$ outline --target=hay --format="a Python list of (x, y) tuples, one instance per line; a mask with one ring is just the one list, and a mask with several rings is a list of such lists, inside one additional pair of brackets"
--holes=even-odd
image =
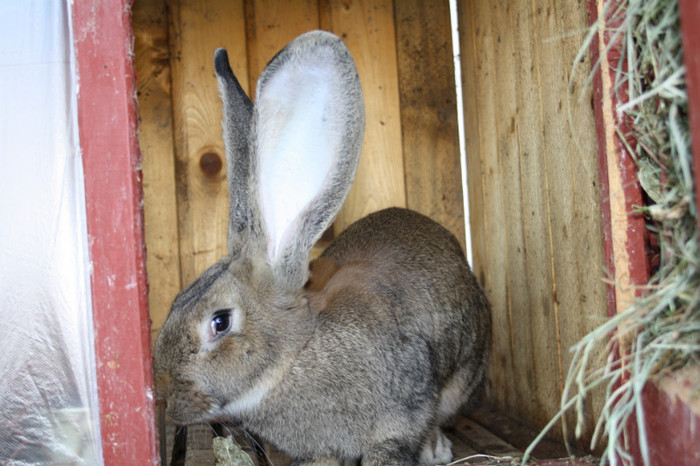
[[(534, 446), (569, 410), (574, 409), (577, 417), (576, 435), (580, 437), (584, 416), (583, 407), (588, 393), (601, 386), (605, 388), (606, 398), (591, 444), (592, 449), (605, 442), (601, 463), (617, 464), (619, 458), (632, 461), (624, 441), (628, 424), (634, 415), (639, 425), (644, 425), (644, 411), (641, 401), (642, 389), (648, 381), (657, 381), (677, 369), (697, 365), (700, 355), (700, 263), (698, 247), (697, 208), (695, 204), (686, 89), (677, 0), (625, 0), (603, 12), (609, 24), (622, 24), (612, 32), (612, 43), (621, 40), (623, 53), (617, 68), (615, 89), (630, 96), (617, 110), (631, 121), (632, 139), (637, 140), (636, 149), (628, 148), (635, 158), (640, 182), (649, 199), (649, 206), (639, 206), (638, 211), (646, 215), (649, 230), (658, 237), (658, 268), (638, 299), (628, 309), (612, 318), (582, 339), (572, 350), (574, 355), (561, 401), (561, 411), (545, 428), (526, 453), (524, 463)], [(639, 442), (644, 463), (649, 464), (648, 446), (645, 429), (639, 429)], [(611, 357), (605, 362), (596, 361), (595, 354), (606, 343)], [(592, 26), (579, 55), (585, 54), (599, 25)], [(619, 134), (623, 140), (631, 135)]]
[(249, 455), (244, 452), (234, 441), (232, 437), (214, 437), (212, 446), (216, 459), (216, 466), (255, 466)]

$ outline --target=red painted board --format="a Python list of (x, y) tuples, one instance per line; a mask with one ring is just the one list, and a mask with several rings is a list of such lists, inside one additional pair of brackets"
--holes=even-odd
[[(612, 243), (612, 233), (611, 210), (609, 200), (610, 193), (607, 160), (606, 137), (604, 131), (602, 98), (603, 94), (602, 75), (598, 68), (593, 75), (593, 89), (594, 111), (596, 127), (596, 133), (598, 160), (600, 197), (601, 207), (601, 223), (605, 264), (605, 269), (609, 278), (614, 277), (615, 271)], [(610, 318), (617, 313), (617, 306), (615, 296), (615, 285), (611, 279), (606, 285), (607, 301), (607, 313)], [(598, 35), (595, 35), (591, 47), (592, 63), (598, 63), (600, 59)], [(598, 17), (596, 0), (588, 0), (589, 17), (592, 25), (596, 22)]]
[(92, 296), (101, 434), (104, 464), (158, 464), (157, 442), (148, 314), (140, 164), (141, 160), (137, 143), (137, 122), (130, 7), (130, 0), (95, 0), (72, 2), (73, 33), (79, 84), (78, 109), (79, 134), (84, 167), (91, 271)]
[[(682, 44), (684, 52), (684, 60), (686, 68), (686, 81), (688, 97), (690, 131), (694, 162), (694, 172), (696, 199), (696, 206), (700, 206), (700, 0), (680, 0), (679, 4), (682, 35)], [(698, 229), (700, 229), (700, 215), (698, 215)]]
[[(642, 398), (648, 447), (648, 457), (650, 465), (696, 466), (700, 464), (700, 419), (688, 406), (683, 400), (648, 382), (643, 389)], [(637, 422), (631, 422), (629, 428), (629, 450), (635, 460), (635, 464), (644, 464), (639, 446)]]
[[(646, 227), (643, 215), (632, 213), (635, 208), (643, 204), (641, 187), (638, 181), (636, 164), (625, 146), (636, 147), (636, 141), (630, 136), (623, 142), (614, 128), (618, 128), (622, 134), (630, 134), (626, 118), (618, 115), (617, 106), (629, 98), (624, 88), (613, 90), (617, 66), (625, 68), (626, 62), (620, 63), (622, 42), (610, 43), (614, 38), (613, 30), (623, 21), (622, 17), (606, 19), (607, 27), (602, 37), (605, 44), (601, 47), (599, 35), (595, 35), (591, 46), (593, 69), (594, 110), (596, 123), (601, 199), (601, 212), (606, 269), (611, 280), (625, 279), (628, 283), (621, 283), (623, 287), (631, 285), (639, 286), (647, 284), (649, 277), (645, 238)], [(606, 5), (608, 12), (619, 9), (612, 5), (623, 0), (588, 0), (589, 17), (592, 25), (598, 20), (602, 5)], [(627, 307), (617, 294), (622, 290), (611, 283), (608, 287), (608, 313), (611, 317)], [(615, 203), (616, 191), (623, 199)]]

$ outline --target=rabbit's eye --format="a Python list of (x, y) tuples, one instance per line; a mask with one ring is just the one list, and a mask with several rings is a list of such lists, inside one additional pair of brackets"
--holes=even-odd
[(210, 328), (212, 336), (215, 337), (230, 330), (231, 328), (231, 310), (225, 310), (223, 311), (218, 311), (213, 317), (210, 323)]

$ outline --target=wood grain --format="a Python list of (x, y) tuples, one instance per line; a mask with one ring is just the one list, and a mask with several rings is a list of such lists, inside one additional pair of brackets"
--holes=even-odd
[(322, 14), (330, 30), (343, 39), (355, 60), (362, 85), (365, 103), (366, 121), (364, 145), (356, 179), (345, 203), (335, 222), (336, 232), (341, 231), (351, 223), (367, 214), (385, 207), (394, 206), (406, 207), (406, 201), (401, 134), (400, 102), (398, 87), (398, 74), (395, 41), (395, 33), (392, 2), (388, 0), (356, 1), (351, 2), (335, 0), (328, 0), (327, 5), (328, 11)]
[(427, 215), (448, 228), (458, 239), (465, 249), (465, 231), (460, 162), (458, 126), (449, 3), (445, 2), (431, 3), (415, 0), (403, 0), (394, 3), (401, 111), (401, 119), (407, 207)]
[(473, 261), (472, 268), (482, 286), (486, 287), (486, 275), (488, 262), (486, 258), (486, 238), (483, 205), (483, 184), (479, 154), (479, 127), (480, 121), (477, 116), (478, 108), (478, 87), (476, 60), (478, 42), (474, 20), (474, 2), (458, 2), (458, 15), (460, 27), (461, 76), (462, 80), (462, 102), (465, 113), (464, 127), (465, 137), (466, 167), (469, 204), (470, 230), (472, 238), (472, 249)]
[[(548, 100), (543, 103), (542, 94), (549, 95), (560, 90), (551, 86), (549, 77), (541, 73), (542, 37), (539, 33), (537, 6), (519, 1), (515, 19), (515, 44), (518, 44), (518, 72), (522, 74), (518, 96), (522, 116), (518, 123), (518, 139), (522, 152), (523, 204), (527, 210), (523, 218), (525, 246), (527, 253), (527, 274), (530, 293), (530, 309), (522, 310), (531, 336), (530, 350), (526, 356), (532, 369), (529, 385), (530, 397), (521, 415), (540, 427), (557, 411), (559, 405), (561, 368), (557, 320), (556, 279), (552, 263), (552, 252), (551, 217), (558, 213), (552, 213), (549, 195), (551, 186), (547, 163), (547, 155), (551, 149), (548, 145), (547, 134), (557, 130), (549, 125), (555, 124), (549, 114)], [(563, 63), (553, 64), (549, 61), (547, 66), (566, 67)], [(542, 88), (544, 81), (549, 85)], [(562, 156), (562, 152), (554, 155)]]
[[(499, 0), (497, 6), (492, 8), (493, 39), (495, 47), (495, 75), (499, 77), (494, 90), (496, 94), (498, 151), (497, 155), (502, 172), (504, 226), (507, 246), (504, 252), (506, 256), (506, 290), (508, 313), (511, 324), (511, 333), (514, 380), (510, 383), (514, 385), (516, 404), (530, 408), (526, 411), (528, 418), (537, 412), (539, 406), (533, 406), (532, 400), (538, 395), (531, 393), (537, 390), (539, 382), (549, 380), (546, 374), (537, 372), (538, 363), (548, 354), (536, 349), (537, 342), (549, 343), (548, 339), (542, 338), (546, 331), (546, 326), (537, 326), (534, 310), (538, 309), (539, 301), (535, 295), (534, 305), (529, 281), (525, 277), (538, 280), (542, 274), (546, 280), (547, 270), (537, 272), (533, 275), (529, 274), (527, 256), (530, 251), (525, 242), (525, 227), (526, 211), (529, 207), (524, 198), (524, 192), (535, 187), (539, 190), (544, 188), (541, 184), (533, 182), (538, 178), (523, 177), (523, 159), (521, 151), (521, 134), (530, 134), (520, 126), (536, 119), (537, 113), (529, 114), (520, 108), (523, 93), (519, 89), (520, 84), (528, 79), (527, 75), (521, 77), (518, 58), (515, 53), (516, 45), (527, 44), (522, 37), (517, 37), (518, 31), (512, 19), (519, 14), (518, 5), (505, 0)], [(550, 367), (549, 363), (539, 366)]]
[[(491, 387), (490, 396), (495, 397), (499, 406), (510, 406), (516, 404), (516, 388), (509, 380), (513, 378), (513, 340), (512, 323), (508, 307), (505, 271), (507, 267), (506, 246), (504, 203), (501, 169), (497, 156), (497, 113), (495, 89), (490, 88), (490, 83), (496, 83), (494, 48), (494, 36), (492, 26), (492, 10), (483, 2), (475, 1), (462, 3), (460, 30), (471, 36), (472, 49), (465, 54), (462, 64), (462, 75), (465, 82), (465, 99), (469, 100), (470, 105), (465, 105), (465, 120), (477, 119), (478, 123), (467, 123), (466, 149), (470, 185), (475, 174), (480, 177), (481, 190), (476, 195), (470, 194), (470, 201), (476, 204), (475, 210), (480, 213), (471, 221), (480, 221), (484, 228), (472, 232), (475, 246), (483, 247), (483, 253), (476, 253), (474, 257), (478, 274), (492, 306), (492, 364), (488, 375)], [(475, 135), (472, 131), (475, 127), (479, 129)]]
[[(565, 255), (559, 257), (556, 263), (560, 282), (571, 285), (557, 290), (560, 301), (560, 331), (564, 377), (572, 361), (571, 347), (578, 342), (589, 332), (606, 321), (606, 309), (607, 292), (603, 282), (605, 257), (603, 250), (600, 184), (598, 171), (595, 116), (591, 103), (593, 99), (593, 88), (588, 84), (591, 68), (591, 56), (589, 52), (576, 65), (565, 69), (568, 91), (561, 96), (563, 106), (562, 123), (566, 122), (566, 141), (561, 150), (568, 154), (566, 170), (572, 189), (573, 198), (570, 204), (572, 226), (562, 230), (566, 244), (558, 249), (560, 254), (565, 254), (567, 249), (571, 251), (572, 261)], [(551, 2), (557, 27), (554, 36), (560, 38), (561, 53), (572, 62), (578, 53), (584, 34), (580, 26), (588, 21), (588, 13), (585, 9)], [(605, 399), (602, 387), (591, 394), (585, 407), (588, 421), (583, 433), (584, 438), (589, 438), (593, 432), (593, 425)], [(607, 356), (607, 349), (602, 344), (595, 356), (601, 358), (601, 365)], [(581, 310), (573, 315), (565, 311), (570, 307)]]
[[(242, 0), (226, 2), (210, 0), (178, 0), (170, 4), (171, 17), (170, 46), (172, 58), (173, 104), (175, 128), (175, 145), (182, 284), (186, 286), (208, 267), (227, 253), (227, 232), (229, 199), (226, 181), (225, 153), (222, 139), (221, 106), (213, 66), (213, 51), (219, 47), (225, 47), (228, 51), (232, 67), (244, 88), (248, 88), (245, 29)], [(201, 157), (206, 154), (216, 154), (223, 163), (217, 173), (207, 174), (200, 168)]]
[(320, 28), (318, 0), (303, 0), (292, 2), (281, 0), (245, 0), (248, 59), (249, 66), (248, 73), (250, 88), (249, 95), (253, 96), (257, 81), (265, 66), (283, 47), (300, 34)]
[[(593, 116), (590, 104), (590, 89), (574, 99), (568, 92), (570, 72), (582, 37), (576, 34), (587, 26), (586, 6), (549, 1), (490, 2), (471, 1), (460, 5), (467, 153), (473, 219), (484, 224), (472, 226), (477, 274), (485, 284), (494, 309), (493, 361), (490, 373), (492, 398), (501, 408), (541, 428), (556, 412), (570, 358), (568, 348), (605, 316), (605, 292), (602, 280), (603, 261)], [(574, 83), (581, 86), (585, 79), (580, 68)]]
[(173, 139), (173, 129), (171, 99), (170, 65), (168, 43), (168, 27), (165, 0), (154, 0), (147, 2), (137, 2), (132, 11), (132, 20), (135, 39), (135, 61), (140, 118), (139, 142), (142, 155), (145, 231), (147, 254), (147, 270), (149, 282), (149, 310), (152, 321), (151, 330), (153, 345), (170, 308), (171, 303), (181, 288), (179, 264), (178, 230)]
[(498, 457), (505, 457), (516, 458), (522, 456), (522, 452), (518, 449), (470, 419), (465, 417), (458, 420), (455, 426), (456, 437), (458, 441), (463, 442), (477, 452), (489, 452), (488, 454)]

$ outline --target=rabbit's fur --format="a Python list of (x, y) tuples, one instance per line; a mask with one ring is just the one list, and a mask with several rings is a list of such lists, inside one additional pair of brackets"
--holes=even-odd
[(309, 250), (335, 217), (350, 188), (359, 159), (364, 123), (363, 102), (355, 65), (341, 40), (328, 33), (316, 31), (298, 37), (269, 63), (258, 83), (255, 105), (251, 104), (232, 73), (224, 50), (215, 52), (215, 65), (224, 104), (224, 129), (231, 196), (229, 254), (178, 295), (156, 343), (155, 368), (158, 396), (167, 400), (167, 413), (178, 424), (233, 419), (296, 458), (299, 464), (336, 464), (340, 461), (361, 460), (362, 464), (407, 465), (450, 461), (449, 443), (438, 427), (455, 415), (483, 379), (490, 337), (489, 305), (454, 236), (424, 215), (394, 207), (370, 215), (348, 227), (309, 267)]

